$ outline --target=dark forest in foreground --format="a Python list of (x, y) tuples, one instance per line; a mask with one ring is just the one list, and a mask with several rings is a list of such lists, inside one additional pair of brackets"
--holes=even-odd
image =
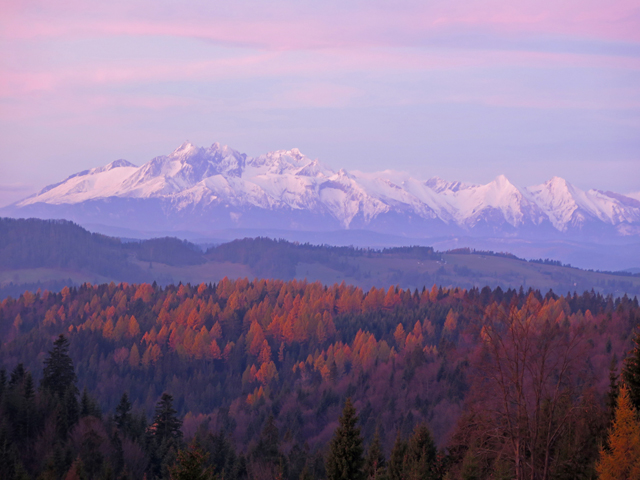
[[(490, 289), (361, 289), (343, 284), (330, 287), (300, 281), (224, 280), (216, 284), (170, 286), (109, 284), (64, 288), (59, 294), (40, 290), (0, 303), (0, 365), (3, 369), (0, 429), (0, 453), (19, 478), (84, 478), (149, 478), (169, 477), (171, 465), (202, 461), (223, 478), (333, 478), (329, 467), (334, 437), (347, 397), (353, 401), (365, 451), (378, 444), (380, 460), (387, 464), (387, 478), (595, 478), (600, 447), (615, 448), (607, 442), (623, 360), (631, 373), (638, 366), (634, 340), (640, 316), (637, 299), (588, 293), (563, 296), (535, 291)], [(78, 382), (48, 380), (52, 343), (62, 332), (69, 341), (69, 360)], [(640, 405), (640, 375), (628, 381), (633, 404)], [(177, 453), (195, 436), (200, 448)]]

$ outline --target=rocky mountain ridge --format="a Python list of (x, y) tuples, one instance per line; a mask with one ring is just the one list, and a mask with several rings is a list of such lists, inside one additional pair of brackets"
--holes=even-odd
[(295, 230), (367, 229), (409, 235), (429, 236), (450, 234), (533, 235), (571, 235), (640, 236), (640, 201), (630, 196), (594, 189), (583, 191), (561, 178), (555, 177), (540, 185), (519, 189), (502, 174), (484, 186), (446, 181), (436, 177), (423, 181), (402, 173), (390, 171), (371, 173), (335, 171), (317, 160), (312, 160), (296, 149), (275, 151), (252, 158), (218, 142), (205, 149), (186, 142), (168, 155), (156, 157), (139, 167), (125, 160), (117, 160), (107, 165), (78, 173), (2, 210), (0, 214), (11, 216), (62, 217), (82, 223), (94, 222), (126, 226), (156, 226), (197, 230), (219, 228), (274, 227)]

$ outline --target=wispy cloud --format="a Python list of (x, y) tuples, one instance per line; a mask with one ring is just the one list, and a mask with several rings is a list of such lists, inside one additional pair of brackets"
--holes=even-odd
[[(318, 110), (339, 110), (338, 117), (348, 118), (352, 135), (332, 129), (326, 142), (368, 141), (395, 126), (386, 124), (388, 109), (405, 109), (415, 116), (405, 120), (418, 133), (402, 138), (416, 150), (424, 148), (420, 122), (431, 121), (427, 111), (456, 112), (449, 124), (458, 146), (479, 141), (474, 129), (461, 127), (477, 106), (500, 109), (503, 114), (482, 120), (497, 130), (513, 124), (522, 110), (541, 110), (539, 123), (520, 130), (509, 130), (510, 155), (530, 149), (529, 139), (538, 131), (538, 144), (544, 143), (550, 130), (568, 142), (590, 141), (588, 131), (579, 136), (574, 125), (589, 119), (592, 130), (609, 139), (602, 148), (602, 159), (637, 151), (634, 140), (620, 140), (619, 128), (630, 132), (640, 120), (640, 6), (636, 0), (453, 0), (353, 1), (264, 0), (192, 0), (182, 3), (135, 0), (91, 1), (81, 0), (4, 2), (0, 7), (0, 139), (9, 153), (4, 163), (19, 158), (34, 171), (55, 171), (46, 161), (65, 158), (71, 141), (77, 165), (95, 152), (88, 145), (111, 152), (115, 142), (157, 141), (167, 131), (187, 132), (199, 127), (249, 142), (262, 131), (266, 137), (294, 138), (293, 129), (309, 124), (316, 136)], [(15, 167), (7, 181), (25, 181), (27, 174)], [(355, 162), (361, 150), (352, 144)], [(439, 155), (450, 158), (450, 151), (438, 151)], [(87, 167), (100, 163), (87, 158)], [(568, 110), (578, 112), (567, 121)]]
[(633, 42), (640, 40), (638, 26), (640, 11), (637, 1), (573, 0), (527, 0), (513, 3), (500, 0), (454, 0), (430, 2), (406, 1), (400, 4), (394, 1), (314, 2), (284, 1), (192, 2), (171, 6), (153, 1), (144, 0), (131, 2), (111, 2), (102, 5), (98, 2), (27, 2), (21, 7), (5, 7), (3, 35), (9, 38), (80, 37), (103, 35), (152, 36), (167, 35), (199, 38), (227, 44), (255, 46), (274, 49), (297, 49), (358, 46), (412, 46), (421, 45), (443, 34), (476, 32), (517, 35), (559, 35)]

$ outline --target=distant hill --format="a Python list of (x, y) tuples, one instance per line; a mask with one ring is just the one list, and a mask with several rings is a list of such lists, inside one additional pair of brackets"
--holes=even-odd
[(155, 276), (141, 266), (142, 261), (150, 264), (157, 262), (172, 266), (193, 265), (206, 262), (197, 246), (172, 238), (165, 238), (123, 243), (120, 239), (92, 233), (71, 222), (63, 220), (17, 219), (0, 218), (0, 295), (14, 295), (27, 289), (48, 288), (56, 291), (65, 285), (97, 280), (104, 281), (111, 280), (133, 282), (153, 280)]
[(430, 247), (401, 247), (376, 250), (347, 247), (321, 246), (261, 238), (237, 240), (210, 248), (205, 252), (194, 244), (171, 237), (124, 242), (117, 238), (91, 233), (71, 222), (61, 220), (11, 219), (0, 219), (0, 297), (15, 296), (28, 289), (45, 288), (56, 291), (66, 285), (88, 282), (156, 282), (160, 284), (216, 282), (224, 278), (247, 278), (305, 279), (330, 284), (344, 282), (366, 288), (396, 285), (406, 288), (430, 287), (434, 284), (467, 288), (486, 286), (508, 288), (530, 287), (559, 292), (593, 290), (606, 294), (640, 294), (640, 276), (630, 274), (595, 272), (572, 268), (551, 260), (525, 261), (511, 254), (461, 249), (439, 252)]

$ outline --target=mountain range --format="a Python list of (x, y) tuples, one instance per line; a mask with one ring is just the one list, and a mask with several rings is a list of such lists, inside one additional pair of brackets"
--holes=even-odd
[(317, 160), (312, 160), (296, 149), (275, 151), (253, 158), (216, 142), (206, 149), (186, 142), (168, 155), (156, 157), (139, 167), (125, 160), (117, 160), (105, 166), (77, 173), (59, 183), (48, 186), (36, 194), (0, 210), (0, 214), (13, 217), (66, 218), (82, 224), (95, 223), (133, 229), (205, 231), (239, 228), (321, 231), (361, 229), (422, 238), (446, 235), (497, 236), (525, 236), (529, 238), (578, 238), (640, 237), (640, 200), (614, 192), (592, 189), (585, 192), (557, 176), (540, 185), (519, 189), (502, 174), (484, 186), (432, 178), (425, 181), (394, 171), (371, 173), (335, 171)]

